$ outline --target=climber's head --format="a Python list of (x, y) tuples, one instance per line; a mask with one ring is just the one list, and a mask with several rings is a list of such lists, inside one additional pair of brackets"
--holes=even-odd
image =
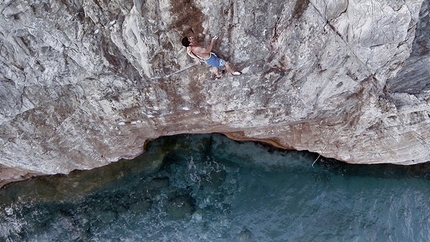
[(184, 37), (182, 40), (182, 45), (186, 47), (190, 46), (190, 42), (191, 43), (188, 38), (189, 37)]
[(190, 36), (188, 37), (184, 37), (182, 40), (182, 45), (186, 46), (185, 47), (191, 46), (195, 45), (194, 46), (198, 45), (198, 43), (195, 37), (194, 36)]

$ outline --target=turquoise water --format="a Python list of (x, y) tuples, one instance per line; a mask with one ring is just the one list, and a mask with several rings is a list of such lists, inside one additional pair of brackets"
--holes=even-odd
[(235, 142), (221, 135), (208, 135), (183, 135), (160, 138), (148, 144), (146, 152), (134, 160), (123, 160), (102, 168), (89, 171), (76, 171), (67, 176), (61, 175), (34, 178), (26, 181), (9, 184), (0, 190), (0, 241), (430, 241), (430, 164), (404, 167), (383, 165), (371, 166), (349, 165), (325, 158), (306, 152), (284, 151), (251, 142)]

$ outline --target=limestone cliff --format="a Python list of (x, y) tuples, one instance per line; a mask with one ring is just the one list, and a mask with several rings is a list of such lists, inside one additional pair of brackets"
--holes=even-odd
[[(429, 0), (302, 0), (292, 1), (270, 0), (251, 1), (167, 0), (5, 0), (0, 3), (0, 168), (1, 179), (19, 179), (20, 175), (31, 173), (43, 174), (66, 173), (74, 169), (88, 169), (139, 154), (145, 141), (165, 134), (222, 132), (236, 139), (262, 140), (284, 148), (311, 151), (351, 163), (386, 163), (405, 164), (422, 163), (430, 160), (430, 134), (429, 99), (430, 85)], [(214, 50), (218, 55), (231, 61), (244, 74), (238, 77), (227, 76), (215, 81), (209, 67), (189, 59), (180, 42), (182, 36), (195, 33), (206, 45), (212, 35), (220, 36)]]

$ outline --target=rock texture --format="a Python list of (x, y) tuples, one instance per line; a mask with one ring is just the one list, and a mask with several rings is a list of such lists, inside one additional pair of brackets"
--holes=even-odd
[[(40, 174), (67, 173), (75, 169), (88, 169), (140, 154), (145, 141), (164, 135), (219, 132), (236, 139), (259, 140), (289, 149), (308, 150), (351, 163), (386, 163), (405, 164), (422, 163), (430, 160), (430, 134), (429, 99), (430, 85), (429, 0), (299, 0), (295, 1), (267, 0), (254, 1), (164, 0), (155, 1), (129, 0), (4, 0), (0, 4), (0, 159), (2, 179), (19, 179), (19, 174), (36, 173)], [(194, 33), (206, 44), (213, 35), (221, 36), (214, 50), (218, 55), (231, 61), (244, 74), (238, 77), (226, 76), (219, 80), (214, 80), (209, 67), (191, 60), (180, 43), (181, 37)]]

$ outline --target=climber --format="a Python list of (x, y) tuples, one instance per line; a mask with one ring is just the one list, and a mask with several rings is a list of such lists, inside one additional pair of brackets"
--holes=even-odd
[(184, 37), (182, 40), (182, 45), (187, 47), (187, 54), (193, 58), (201, 60), (207, 62), (205, 63), (216, 68), (215, 71), (216, 79), (221, 77), (220, 73), (220, 69), (225, 68), (227, 72), (235, 76), (241, 75), (241, 72), (234, 70), (231, 66), (229, 62), (219, 58), (211, 51), (214, 46), (215, 42), (218, 38), (217, 36), (213, 37), (210, 44), (207, 48), (202, 47), (196, 40), (194, 36), (189, 37)]

